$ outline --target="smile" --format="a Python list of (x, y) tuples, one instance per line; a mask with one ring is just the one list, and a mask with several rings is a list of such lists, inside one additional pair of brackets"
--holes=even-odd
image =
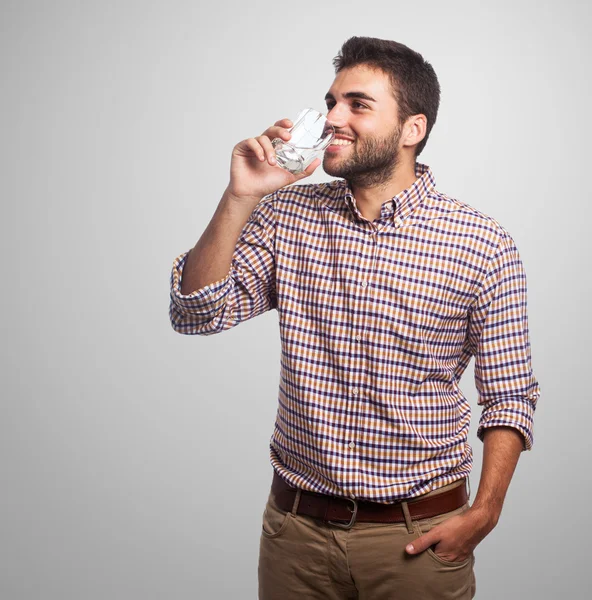
[(340, 139), (334, 139), (331, 143), (331, 145), (345, 146), (350, 145), (354, 142), (352, 140)]

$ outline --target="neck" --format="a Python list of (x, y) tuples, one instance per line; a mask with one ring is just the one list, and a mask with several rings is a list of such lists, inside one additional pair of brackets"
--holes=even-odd
[(355, 198), (358, 208), (364, 217), (372, 221), (380, 217), (381, 207), (384, 202), (391, 199), (402, 191), (412, 186), (417, 179), (415, 172), (415, 162), (409, 162), (405, 164), (401, 163), (397, 165), (392, 175), (387, 181), (374, 185), (351, 181), (349, 183)]

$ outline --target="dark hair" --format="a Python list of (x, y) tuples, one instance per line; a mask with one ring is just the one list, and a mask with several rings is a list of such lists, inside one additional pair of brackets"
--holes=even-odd
[(367, 37), (352, 37), (346, 41), (333, 61), (336, 73), (344, 69), (360, 65), (367, 65), (381, 70), (390, 77), (394, 95), (399, 107), (399, 124), (403, 124), (411, 115), (424, 114), (427, 119), (426, 136), (416, 147), (415, 158), (419, 155), (425, 146), (432, 128), (436, 121), (440, 98), (440, 87), (434, 68), (418, 53), (398, 42)]

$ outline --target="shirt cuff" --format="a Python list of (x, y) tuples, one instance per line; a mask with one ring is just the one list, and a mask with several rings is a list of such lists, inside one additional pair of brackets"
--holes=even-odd
[(533, 402), (527, 398), (515, 397), (492, 401), (485, 406), (481, 415), (477, 432), (478, 437), (482, 442), (484, 438), (484, 429), (492, 427), (511, 427), (519, 431), (522, 435), (524, 439), (524, 449), (528, 450), (532, 449), (533, 443), (533, 421), (535, 408)]
[(229, 273), (222, 279), (206, 286), (187, 295), (181, 294), (181, 284), (183, 271), (188, 253), (188, 251), (175, 259), (172, 267), (170, 284), (171, 292), (171, 301), (180, 312), (186, 315), (193, 315), (205, 317), (213, 317), (224, 305), (226, 301), (226, 297), (232, 286), (232, 280)]

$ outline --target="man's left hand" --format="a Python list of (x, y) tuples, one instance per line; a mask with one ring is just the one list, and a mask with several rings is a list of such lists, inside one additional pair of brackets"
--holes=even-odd
[(456, 562), (462, 562), (469, 558), (475, 548), (495, 526), (495, 519), (484, 512), (471, 507), (465, 512), (453, 517), (438, 525), (406, 547), (406, 551), (410, 554), (418, 554), (431, 547), (435, 553), (445, 561)]

